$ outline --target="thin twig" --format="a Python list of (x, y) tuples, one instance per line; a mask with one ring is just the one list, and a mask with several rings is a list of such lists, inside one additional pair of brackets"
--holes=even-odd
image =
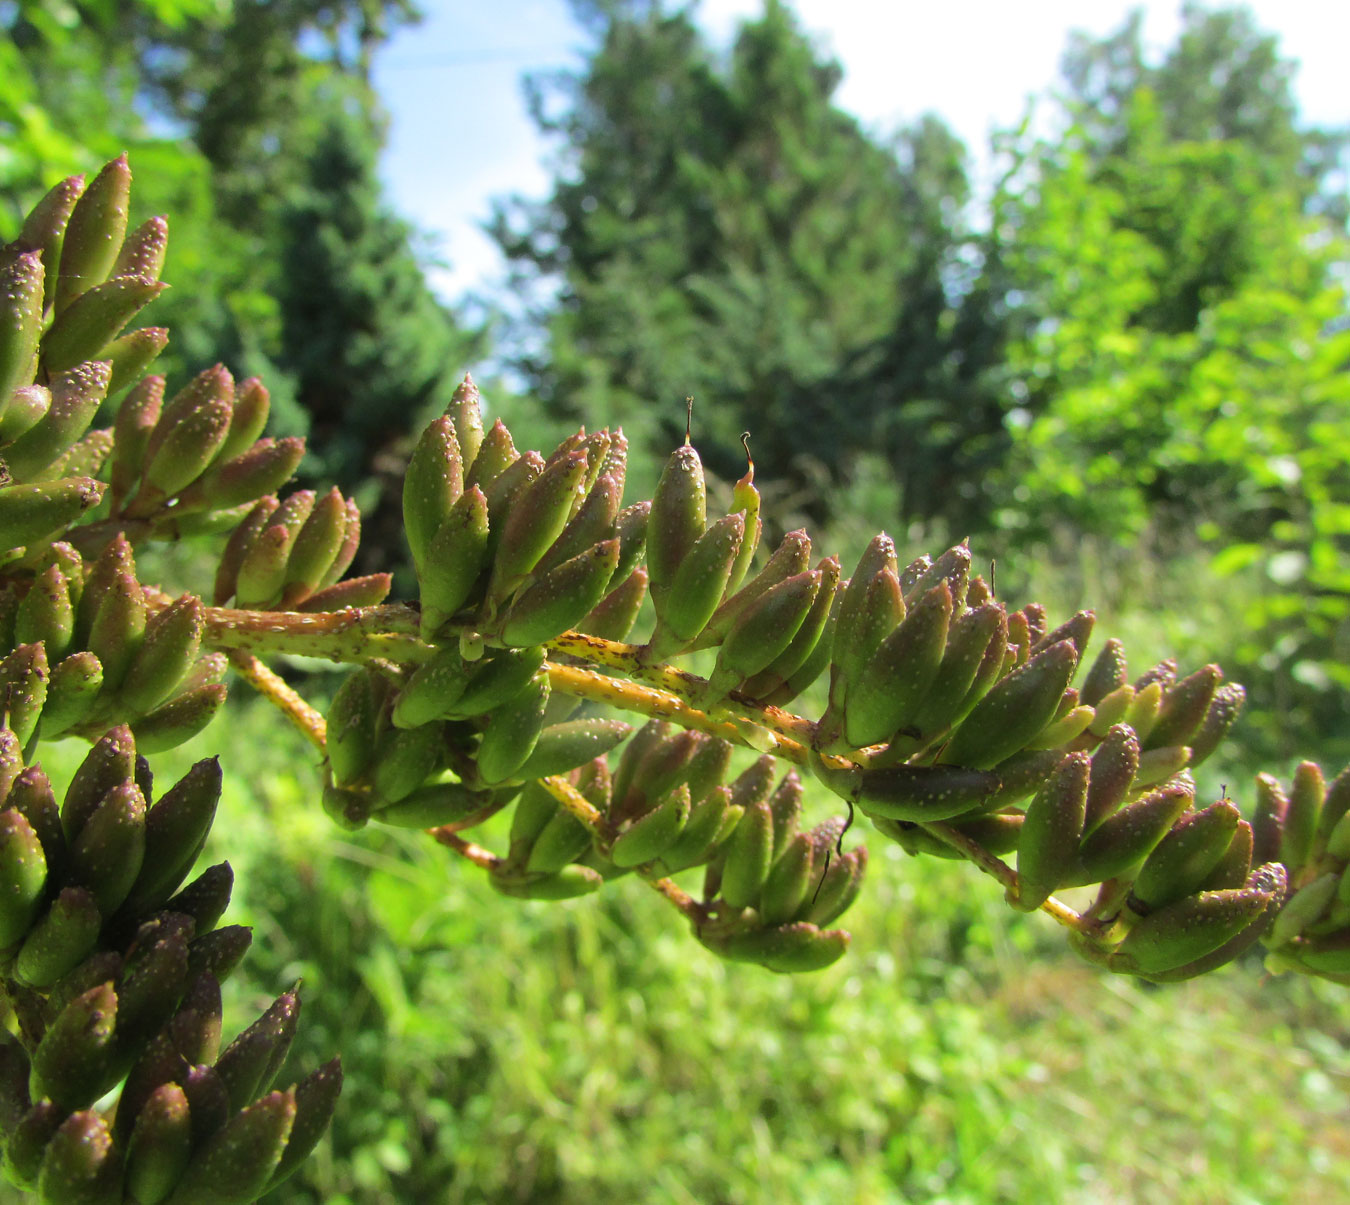
[[(639, 658), (639, 646), (609, 640), (569, 630), (548, 643), (548, 647), (616, 670), (675, 696), (694, 708), (706, 695), (707, 679), (665, 664), (643, 664)], [(718, 706), (799, 745), (810, 745), (814, 734), (814, 723), (777, 707), (760, 704), (734, 691)]]
[(691, 705), (677, 695), (655, 687), (609, 676), (592, 670), (546, 662), (551, 688), (655, 718), (674, 718), (680, 725), (762, 752), (767, 752), (800, 766), (808, 766), (809, 756), (805, 746), (776, 732), (760, 728), (765, 740), (747, 733), (743, 722), (733, 718), (719, 719)]
[(461, 837), (448, 826), (425, 830), (438, 842), (450, 848), (460, 855), (481, 868), (490, 871), (494, 870), (502, 864), (502, 859), (488, 850)]
[(539, 778), (539, 784), (562, 806), (591, 831), (596, 832), (600, 831), (604, 822), (603, 814), (589, 802), (580, 791), (565, 779), (560, 776), (555, 775)]
[(285, 715), (299, 732), (321, 753), (326, 753), (326, 722), (323, 716), (273, 671), (251, 654), (237, 649), (228, 654), (229, 661), (254, 688)]
[[(1015, 895), (1019, 886), (1018, 876), (1013, 869), (978, 843), (952, 825), (940, 821), (921, 825), (924, 829), (956, 850), (985, 873), (996, 879), (1011, 893)], [(1080, 933), (1088, 932), (1092, 926), (1075, 911), (1052, 896), (1040, 908), (1063, 926)]]

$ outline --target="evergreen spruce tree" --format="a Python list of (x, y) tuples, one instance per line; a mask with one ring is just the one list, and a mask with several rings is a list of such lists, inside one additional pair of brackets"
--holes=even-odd
[(670, 437), (681, 424), (685, 394), (707, 401), (701, 413), (713, 468), (726, 477), (743, 471), (738, 432), (749, 428), (760, 478), (789, 480), (809, 508), (823, 513), (828, 488), (864, 449), (922, 459), (929, 431), (945, 422), (964, 431), (970, 411), (948, 388), (955, 314), (948, 289), (960, 249), (960, 216), (967, 193), (963, 148), (938, 119), (926, 117), (883, 146), (833, 101), (841, 70), (814, 47), (784, 4), (770, 0), (761, 18), (743, 25), (725, 61), (705, 45), (687, 13), (652, 4), (577, 5), (599, 40), (585, 72), (535, 85), (533, 108), (543, 128), (565, 140), (553, 194), (542, 207), (516, 203), (499, 209), (495, 232), (508, 256), (527, 272), (556, 279), (560, 287), (542, 315), (548, 332), (545, 354), (522, 365), (546, 400)]

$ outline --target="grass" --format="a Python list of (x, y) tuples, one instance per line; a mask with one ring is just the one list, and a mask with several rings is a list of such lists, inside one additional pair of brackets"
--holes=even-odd
[[(162, 785), (207, 751), (221, 751), (228, 788), (207, 858), (229, 857), (240, 877), (228, 919), (255, 925), (255, 948), (230, 986), (226, 1031), (238, 1030), (298, 976), (305, 981), (301, 1032), (283, 1083), (340, 1049), (349, 1080), (332, 1139), (276, 1198), (289, 1203), (484, 1202), (1023, 1202), (1296, 1202), (1350, 1199), (1350, 1142), (1342, 1122), (1350, 1102), (1350, 1005), (1341, 989), (1296, 979), (1265, 979), (1257, 962), (1164, 990), (1105, 975), (1075, 960), (1047, 918), (1013, 915), (992, 884), (962, 865), (910, 858), (868, 833), (874, 856), (867, 891), (843, 923), (855, 934), (851, 955), (827, 972), (790, 979), (716, 960), (688, 937), (673, 910), (635, 881), (623, 880), (586, 901), (534, 905), (497, 897), (474, 869), (415, 834), (337, 831), (321, 812), (312, 753), (258, 703), (246, 701), (189, 748), (157, 760)], [(503, 847), (500, 826), (483, 840)]]

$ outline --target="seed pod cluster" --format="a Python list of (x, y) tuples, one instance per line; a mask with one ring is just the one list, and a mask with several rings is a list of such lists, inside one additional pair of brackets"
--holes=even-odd
[(579, 432), (563, 441), (547, 459), (532, 451), (520, 456), (500, 419), (484, 431), (481, 396), (468, 375), (455, 392), (445, 414), (427, 427), (413, 451), (403, 484), (404, 529), (418, 577), (423, 634), (432, 639), (456, 616), (501, 644), (517, 647), (540, 644), (578, 625), (628, 583), (642, 553), (648, 504), (621, 510), (628, 447), (622, 431)]
[[(201, 374), (165, 402), (165, 379), (143, 375), (168, 340), (162, 327), (122, 332), (127, 323), (165, 288), (159, 281), (167, 240), (167, 222), (159, 216), (128, 232), (130, 173), (124, 156), (108, 164), (86, 188), (80, 176), (62, 181), (38, 204), (14, 240), (0, 248), (0, 454), (8, 474), (0, 484), (0, 545), (12, 559), (63, 535), (104, 501), (112, 521), (165, 537), (235, 523), (255, 500), (277, 489), (291, 476), (303, 452), (303, 440), (258, 439), (268, 416), (268, 393), (256, 379), (237, 385), (221, 364)], [(117, 403), (111, 428), (90, 429), (99, 412)]]
[(836, 848), (844, 827), (843, 819), (832, 819), (805, 831), (800, 826), (803, 790), (801, 778), (791, 770), (775, 785), (773, 759), (762, 757), (731, 783), (731, 797), (744, 814), (709, 866), (705, 879), (705, 895), (717, 905), (715, 919), (698, 933), (703, 944), (725, 958), (759, 964), (780, 972), (815, 970), (830, 965), (845, 953), (850, 936), (843, 931), (824, 928), (850, 906), (860, 890), (867, 863), (867, 848), (860, 846), (841, 855)]
[[(281, 1181), (310, 1151), (330, 1119), (342, 1078), (336, 1060), (284, 1092), (270, 1091), (295, 1033), (299, 1002), (293, 990), (278, 998), (257, 1022), (221, 1051), (221, 984), (242, 958), (250, 941), (249, 929), (218, 924), (229, 900), (233, 877), (227, 862), (209, 868), (185, 884), (211, 829), (221, 788), (221, 771), (214, 758), (200, 762), (155, 800), (152, 777), (129, 729), (121, 726), (102, 736), (76, 771), (60, 805), (42, 768), (24, 763), (17, 734), (0, 727), (0, 962), (20, 1024), (18, 1034), (0, 1037), (0, 1124), (5, 1174), (43, 1200), (251, 1201)], [(106, 1112), (95, 1105), (120, 1083), (120, 1096)]]
[(0, 596), (0, 638), (12, 651), (0, 661), (0, 678), (10, 694), (10, 726), (26, 748), (35, 741), (70, 735), (94, 735), (116, 721), (129, 722), (144, 752), (167, 750), (204, 729), (226, 697), (224, 656), (200, 652), (205, 618), (200, 600), (188, 594), (153, 611), (139, 580), (130, 543), (119, 533), (90, 564), (68, 544), (49, 545), (27, 581), (12, 581)]
[(258, 499), (247, 511), (225, 545), (216, 572), (213, 593), (214, 603), (255, 610), (288, 610), (318, 612), (377, 605), (387, 597), (392, 579), (387, 572), (340, 580), (358, 551), (361, 527), (357, 505), (334, 488), (321, 496), (310, 490), (295, 491), (282, 500), (270, 494)]
[(1318, 764), (1304, 761), (1296, 768), (1288, 787), (1269, 774), (1259, 774), (1256, 783), (1256, 811), (1252, 821), (1254, 856), (1283, 866), (1289, 878), (1289, 897), (1264, 936), (1268, 968), (1279, 971), (1292, 970), (1350, 984), (1350, 818), (1350, 768), (1327, 782)]

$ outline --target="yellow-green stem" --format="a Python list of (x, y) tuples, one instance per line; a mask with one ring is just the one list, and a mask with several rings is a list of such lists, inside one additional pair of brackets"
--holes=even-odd
[(301, 733), (322, 753), (326, 753), (326, 722), (323, 716), (274, 672), (251, 654), (236, 650), (228, 654), (230, 662), (254, 688), (281, 711)]

